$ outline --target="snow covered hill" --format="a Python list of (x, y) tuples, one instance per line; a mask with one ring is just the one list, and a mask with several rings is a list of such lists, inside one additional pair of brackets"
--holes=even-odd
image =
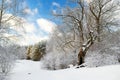
[(74, 68), (75, 67), (66, 69), (53, 71), (51, 69), (51, 71), (49, 70), (44, 70), (40, 68), (40, 65), (43, 65), (39, 62), (37, 62), (25, 60), (18, 60), (16, 63), (16, 64), (10, 75), (10, 77), (11, 79), (9, 80), (120, 80), (120, 65), (104, 66), (105, 67), (91, 68), (80, 68), (76, 69)]

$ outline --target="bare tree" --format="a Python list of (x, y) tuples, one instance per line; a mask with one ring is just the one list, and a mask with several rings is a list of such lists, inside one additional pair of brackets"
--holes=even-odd
[[(114, 18), (116, 15), (112, 14), (119, 10), (117, 4), (116, 6), (113, 0), (92, 0), (88, 3), (87, 4), (85, 0), (75, 0), (75, 2), (79, 5), (74, 8), (67, 7), (67, 8), (62, 9), (61, 13), (55, 13), (54, 15), (58, 17), (62, 18), (63, 24), (62, 26), (64, 26), (64, 32), (66, 35), (66, 37), (68, 33), (72, 33), (71, 34), (72, 39), (65, 41), (61, 44), (63, 44), (62, 47), (63, 48), (69, 44), (70, 44), (74, 47), (75, 47), (79, 48), (78, 59), (78, 65), (82, 65), (80, 64), (84, 63), (84, 60), (86, 53), (89, 49), (94, 43), (97, 38), (98, 42), (100, 41), (100, 36), (103, 32), (100, 31), (106, 30), (104, 28), (109, 26), (110, 28), (113, 24), (114, 25), (118, 24), (116, 23)], [(67, 29), (66, 31), (65, 29), (66, 27)], [(77, 43), (75, 46), (76, 41)], [(63, 30), (62, 28), (61, 30)]]
[[(9, 55), (9, 54), (6, 49), (5, 47), (0, 46), (0, 78), (1, 80), (5, 80), (6, 78), (6, 77), (11, 69), (12, 65), (13, 57), (7, 55)], [(11, 55), (12, 55), (12, 54), (11, 53)]]
[[(24, 14), (22, 13), (24, 8), (21, 6), (23, 4), (23, 0), (0, 0), (0, 41), (6, 41), (12, 39), (10, 38), (16, 39), (15, 35), (16, 36), (20, 35), (19, 36), (21, 35), (15, 31), (13, 28), (14, 26), (14, 28), (18, 28), (18, 26), (22, 26), (23, 22), (22, 18), (19, 16), (21, 16)], [(13, 32), (18, 34), (14, 34), (10, 32)]]
[(16, 59), (20, 59), (25, 58), (25, 50), (26, 52), (25, 46), (21, 46), (17, 45), (13, 44), (15, 45), (6, 46), (2, 47), (4, 46), (0, 46), (0, 80), (6, 80), (6, 77), (8, 77), (9, 73), (13, 67), (14, 66), (14, 62)]
[(119, 24), (116, 22), (116, 18), (115, 18), (118, 13), (120, 9), (119, 2), (114, 0), (91, 0), (91, 2), (89, 4), (89, 8), (91, 15), (92, 13), (91, 18), (92, 16), (94, 23), (95, 21), (95, 26), (94, 27), (96, 30), (98, 36), (97, 39), (99, 43), (101, 41), (100, 37), (101, 39), (102, 32), (105, 28), (110, 29), (111, 26), (116, 26)]
[[(18, 28), (18, 26), (20, 30), (20, 28), (19, 26), (21, 25), (21, 27), (23, 23), (22, 20), (23, 22), (22, 17), (21, 19), (23, 8), (24, 10), (23, 6), (21, 6), (23, 2), (23, 0), (0, 0), (0, 80), (2, 79), (2, 80), (6, 79), (5, 77), (7, 76), (11, 68), (13, 59), (13, 54), (15, 53), (13, 53), (15, 49), (12, 48), (14, 47), (8, 47), (13, 49), (10, 49), (12, 50), (5, 48), (8, 43), (10, 43), (11, 39), (16, 40), (17, 40), (16, 37), (21, 35), (18, 33), (17, 32), (15, 29), (16, 28)], [(3, 44), (5, 43), (7, 42), (7, 44)]]

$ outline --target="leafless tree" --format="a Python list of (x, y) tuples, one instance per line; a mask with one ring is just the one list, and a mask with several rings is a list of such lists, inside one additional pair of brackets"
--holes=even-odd
[[(2, 79), (4, 80), (11, 68), (13, 59), (13, 54), (15, 53), (13, 53), (16, 48), (14, 50), (13, 48), (13, 47), (9, 47), (9, 49), (8, 49), (6, 48), (7, 46), (5, 45), (9, 44), (11, 39), (16, 40), (16, 37), (19, 36), (20, 36), (19, 33), (16, 32), (14, 28), (18, 28), (21, 25), (22, 26), (23, 21), (21, 17), (25, 15), (22, 14), (22, 12), (24, 8), (22, 5), (23, 4), (23, 0), (0, 0), (0, 80)], [(7, 42), (7, 44), (3, 44), (5, 43)], [(11, 50), (10, 49), (10, 48), (12, 48)]]
[[(61, 13), (55, 13), (54, 15), (61, 18), (63, 22), (62, 28), (64, 28), (64, 30), (62, 29), (60, 30), (64, 31), (65, 35), (62, 36), (69, 36), (66, 34), (70, 33), (72, 38), (72, 39), (64, 41), (62, 44), (62, 48), (63, 48), (69, 44), (70, 44), (74, 47), (75, 47), (79, 48), (78, 59), (78, 65), (82, 65), (80, 64), (84, 63), (84, 60), (86, 53), (89, 49), (94, 43), (96, 40), (97, 39), (99, 43), (100, 39), (100, 35), (104, 32), (101, 31), (106, 30), (103, 28), (108, 27), (110, 27), (114, 25), (117, 25), (116, 20), (114, 19), (116, 15), (112, 13), (116, 13), (119, 9), (118, 7), (113, 0), (91, 0), (91, 1), (87, 3), (86, 0), (75, 0), (75, 4), (76, 2), (78, 6), (74, 7), (68, 7), (61, 10)], [(74, 44), (77, 43), (76, 45)]]
[(23, 22), (22, 18), (19, 16), (23, 16), (23, 8), (24, 10), (23, 6), (22, 8), (23, 0), (0, 0), (0, 41), (6, 41), (12, 39), (10, 38), (16, 39), (16, 37), (14, 37), (19, 35), (19, 33), (15, 34), (12, 34), (11, 31), (15, 33), (17, 32), (12, 28), (14, 27), (15, 28), (19, 28), (17, 27), (22, 26)]
[(14, 65), (14, 61), (17, 59), (21, 59), (25, 58), (25, 52), (26, 50), (25, 46), (21, 46), (17, 45), (13, 44), (15, 45), (6, 46), (2, 47), (4, 46), (0, 46), (0, 80), (6, 80), (6, 77), (8, 77), (9, 73), (13, 67)]
[(12, 64), (12, 58), (9, 56), (7, 55), (9, 54), (5, 48), (5, 47), (0, 46), (0, 79), (5, 80), (7, 75), (8, 75), (9, 72), (11, 68)]
[(115, 17), (116, 17), (120, 9), (119, 2), (115, 0), (91, 0), (91, 2), (89, 4), (89, 8), (91, 17), (93, 18), (93, 22), (95, 22), (94, 25), (95, 23), (94, 29), (95, 27), (98, 37), (97, 38), (98, 42), (100, 42), (101, 34), (102, 36), (102, 32), (106, 27), (106, 29), (110, 29), (111, 26), (117, 26), (118, 25), (117, 20)]

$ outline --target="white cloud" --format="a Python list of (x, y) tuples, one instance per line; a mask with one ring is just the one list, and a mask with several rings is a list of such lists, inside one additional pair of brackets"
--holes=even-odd
[(17, 43), (21, 45), (29, 45), (37, 43), (42, 40), (44, 40), (48, 39), (48, 36), (44, 36), (44, 37), (40, 35), (37, 35), (33, 33), (29, 34), (25, 34), (22, 39), (21, 37), (20, 39)]
[(52, 5), (58, 7), (60, 7), (60, 4), (55, 2), (53, 2)]
[(38, 29), (34, 24), (35, 23), (31, 23), (27, 21), (26, 22), (23, 27), (26, 32), (26, 33), (21, 36), (23, 37), (19, 39), (18, 44), (23, 45), (28, 45), (38, 43), (40, 41), (48, 38), (48, 35), (44, 35), (41, 31), (40, 33), (39, 27)]
[(52, 10), (52, 13), (55, 14), (58, 12), (56, 10)]
[(36, 32), (37, 31), (35, 27), (34, 23), (32, 23), (26, 22), (23, 27), (27, 33)]
[(90, 0), (85, 0), (89, 3), (92, 1)]
[(38, 13), (38, 9), (36, 8), (32, 9), (28, 8), (26, 8), (22, 11), (25, 13), (30, 15), (34, 15)]
[[(4, 18), (3, 21), (8, 20), (10, 16), (11, 17), (15, 17), (15, 18), (12, 19), (7, 22), (6, 24), (8, 24), (12, 27), (10, 28), (13, 29), (20, 33), (22, 33), (22, 32), (24, 28), (24, 31), (28, 33), (35, 32), (36, 30), (34, 23), (29, 22), (25, 19), (20, 17), (16, 17), (14, 16), (11, 14), (6, 14), (2, 17)], [(15, 20), (18, 19), (20, 21)], [(22, 26), (22, 27), (21, 28), (21, 26)]]
[(38, 9), (36, 8), (32, 10), (34, 11), (33, 12), (36, 14), (38, 13)]
[[(24, 18), (18, 17), (15, 18), (20, 19), (20, 21), (24, 24), (20, 25), (22, 24), (18, 25), (17, 23), (19, 22), (15, 20), (17, 19), (13, 19), (7, 22), (11, 25), (11, 29), (16, 31), (17, 33), (17, 34), (21, 35), (21, 36), (14, 38), (12, 36), (11, 40), (14, 42), (15, 42), (20, 45), (27, 45), (36, 43), (44, 39), (47, 39), (48, 37), (48, 35), (43, 35), (45, 34), (41, 31), (40, 30), (39, 26), (38, 29), (35, 25), (35, 23), (31, 22), (30, 22)], [(6, 20), (11, 16), (16, 17), (11, 14), (7, 14), (2, 17), (4, 18), (3, 21)], [(12, 35), (15, 34), (15, 33), (11, 34), (4, 34), (4, 36), (8, 36), (7, 37)]]
[(27, 8), (25, 8), (23, 12), (27, 14), (32, 14), (32, 13), (31, 9)]
[(54, 28), (56, 25), (55, 23), (46, 19), (40, 18), (42, 19), (38, 19), (37, 22), (38, 26), (39, 24), (40, 29), (41, 29), (48, 33), (51, 33)]
[(6, 1), (8, 4), (12, 2), (11, 0), (6, 0)]

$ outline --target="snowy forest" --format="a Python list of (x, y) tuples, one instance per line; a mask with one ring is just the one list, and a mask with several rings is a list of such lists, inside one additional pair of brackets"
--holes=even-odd
[[(65, 4), (62, 3), (63, 0), (60, 0), (61, 3), (53, 2), (57, 0), (50, 0), (54, 3), (52, 5), (56, 7), (50, 8), (48, 16), (52, 16), (46, 20), (40, 19), (35, 22), (35, 19), (38, 19), (38, 8), (33, 9), (35, 10), (30, 10), (30, 6), (27, 4), (27, 0), (0, 0), (0, 80), (58, 80), (97, 80), (119, 80), (120, 78), (119, 73), (120, 75), (120, 16), (120, 0), (64, 0)], [(34, 27), (38, 28), (38, 24), (42, 24), (40, 30), (33, 35)], [(42, 3), (38, 0), (34, 0), (37, 2), (36, 4), (33, 0), (32, 4), (39, 5), (36, 7), (41, 7)], [(40, 32), (42, 36), (47, 35), (47, 38), (41, 38), (37, 36)], [(42, 28), (46, 29), (49, 33), (42, 32)], [(42, 2), (48, 5), (46, 0)], [(51, 30), (51, 25), (54, 25)], [(30, 4), (31, 0), (28, 0)], [(29, 4), (33, 6), (35, 5)], [(32, 25), (32, 21), (34, 22)], [(43, 26), (47, 24), (47, 26)]]

